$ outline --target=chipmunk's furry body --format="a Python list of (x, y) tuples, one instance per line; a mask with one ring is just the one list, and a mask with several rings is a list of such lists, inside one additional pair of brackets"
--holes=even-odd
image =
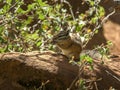
[(71, 58), (73, 57), (75, 59), (79, 59), (81, 51), (82, 51), (82, 43), (80, 38), (77, 34), (71, 33), (70, 33), (67, 31), (62, 31), (60, 32), (56, 35), (54, 36), (52, 42), (57, 45), (57, 47), (61, 49), (62, 53), (68, 57)]

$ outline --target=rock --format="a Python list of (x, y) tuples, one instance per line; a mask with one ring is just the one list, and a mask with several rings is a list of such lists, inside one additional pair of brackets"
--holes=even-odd
[[(35, 52), (21, 53), (13, 52), (15, 53), (10, 53), (0, 54), (0, 90), (36, 90), (35, 87), (38, 88), (45, 88), (45, 90), (65, 90), (70, 86), (74, 79), (78, 76), (78, 72), (79, 70), (78, 66), (74, 65), (71, 64), (64, 55), (53, 53), (55, 52)], [(91, 71), (87, 68), (88, 66), (85, 67), (81, 76), (79, 77), (87, 80), (92, 80), (97, 84), (97, 88), (100, 90), (104, 90), (104, 89), (108, 90), (111, 86), (119, 90), (120, 88), (120, 69), (119, 71), (120, 63), (120, 58), (115, 59), (110, 61), (108, 61), (103, 65), (100, 60), (94, 60), (93, 66), (94, 64), (94, 70)], [(72, 90), (76, 90), (76, 86), (74, 85), (72, 88)], [(93, 88), (93, 89), (90, 90), (95, 90), (95, 86), (93, 82)], [(96, 78), (94, 80), (91, 78)]]
[(120, 17), (120, 14), (114, 14), (114, 15), (110, 17), (110, 20), (106, 22), (103, 26), (104, 31), (104, 35), (106, 39), (107, 40), (112, 42), (113, 44), (114, 45), (110, 47), (111, 53), (115, 54), (120, 55), (120, 45), (119, 47), (120, 43), (120, 19), (119, 21)]
[[(1, 55), (0, 66), (0, 90), (26, 90), (26, 88), (32, 88), (32, 90), (33, 90), (34, 86), (38, 87), (40, 86), (42, 82), (47, 82), (47, 81), (51, 82), (46, 85), (48, 85), (47, 90), (55, 90), (55, 88), (59, 88), (59, 90), (65, 90), (66, 86), (69, 86), (72, 81), (76, 76), (78, 71), (78, 67), (76, 67), (70, 64), (63, 55), (56, 54), (51, 52), (42, 52), (44, 53), (36, 52), (30, 52), (25, 54), (21, 53), (8, 53)], [(52, 87), (53, 85), (55, 87)], [(52, 83), (52, 86), (51, 85)], [(6, 87), (3, 87), (4, 86)], [(11, 89), (8, 89), (9, 88)]]

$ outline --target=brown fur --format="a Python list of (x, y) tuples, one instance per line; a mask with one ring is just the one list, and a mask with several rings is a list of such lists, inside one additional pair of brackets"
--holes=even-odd
[(55, 43), (60, 50), (61, 48), (62, 53), (68, 57), (69, 58), (79, 59), (80, 54), (82, 50), (82, 43), (80, 37), (79, 38), (77, 34), (70, 33), (72, 34), (68, 34), (68, 36), (62, 36), (66, 38), (60, 40), (59, 38), (61, 38), (56, 36), (60, 36), (60, 33), (57, 34), (59, 35), (54, 36), (57, 38), (53, 38), (53, 41), (55, 41)]

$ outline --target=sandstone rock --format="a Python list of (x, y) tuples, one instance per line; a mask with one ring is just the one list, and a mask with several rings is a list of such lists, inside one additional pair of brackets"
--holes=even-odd
[[(15, 52), (17, 53), (10, 53), (0, 54), (0, 90), (35, 90), (35, 86), (36, 88), (40, 87), (45, 88), (45, 90), (65, 90), (69, 87), (73, 80), (77, 77), (78, 73), (78, 66), (74, 65), (73, 65), (70, 63), (69, 62), (65, 56), (51, 52), (35, 52), (23, 53), (19, 53)], [(108, 90), (111, 86), (118, 90), (120, 89), (119, 85), (120, 87), (120, 58), (116, 58), (116, 59), (109, 61), (108, 60), (106, 64), (101, 64), (101, 61), (97, 60), (94, 60), (94, 69), (95, 70), (91, 71), (86, 67), (85, 69), (84, 67), (84, 71), (80, 77), (86, 80), (92, 80), (91, 78), (96, 78), (96, 81), (92, 81), (97, 83), (97, 86), (99, 90), (104, 90), (104, 89)], [(93, 82), (93, 88), (93, 89), (90, 90), (95, 90), (95, 87)], [(72, 90), (76, 90), (74, 85), (74, 88), (73, 86)], [(97, 81), (97, 79), (100, 79), (101, 77), (102, 79)]]

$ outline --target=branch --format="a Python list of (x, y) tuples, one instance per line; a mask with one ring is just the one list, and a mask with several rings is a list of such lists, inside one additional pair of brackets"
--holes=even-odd
[(64, 0), (63, 1), (63, 3), (67, 4), (69, 6), (70, 12), (73, 18), (74, 21), (75, 19), (75, 17), (73, 12), (72, 7), (68, 1)]
[(114, 8), (113, 12), (112, 12), (105, 17), (98, 26), (96, 26), (93, 30), (91, 34), (91, 38), (87, 41), (86, 42), (83, 46), (83, 48), (85, 48), (89, 41), (94, 35), (96, 30), (102, 27), (103, 24), (107, 21), (109, 17), (115, 13), (115, 9)]

